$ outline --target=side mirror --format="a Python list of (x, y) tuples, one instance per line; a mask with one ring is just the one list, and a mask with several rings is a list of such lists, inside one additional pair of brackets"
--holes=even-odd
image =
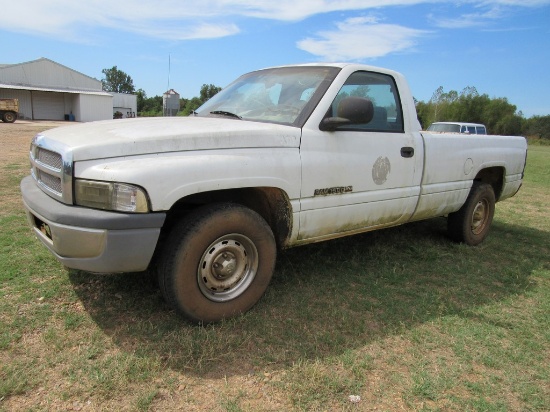
[(335, 131), (339, 126), (348, 125), (368, 123), (372, 120), (374, 113), (374, 109), (372, 101), (370, 99), (359, 97), (345, 97), (339, 103), (337, 109), (337, 117), (328, 117), (323, 119), (319, 127), (324, 131)]

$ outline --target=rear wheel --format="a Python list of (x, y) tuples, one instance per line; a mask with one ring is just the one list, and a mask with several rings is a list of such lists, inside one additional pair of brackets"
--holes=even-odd
[(192, 213), (175, 226), (167, 241), (158, 269), (159, 285), (166, 301), (185, 317), (194, 322), (211, 323), (243, 313), (252, 307), (263, 295), (271, 279), (276, 259), (276, 245), (272, 231), (264, 219), (254, 211), (239, 205), (226, 203), (207, 206)]
[(494, 214), (495, 208), (495, 195), (491, 184), (474, 182), (472, 188), (464, 205), (456, 212), (449, 214), (448, 219), (448, 232), (453, 240), (473, 246), (480, 244), (488, 235)]
[(16, 113), (12, 112), (5, 112), (3, 115), (2, 120), (7, 123), (14, 123), (17, 117)]

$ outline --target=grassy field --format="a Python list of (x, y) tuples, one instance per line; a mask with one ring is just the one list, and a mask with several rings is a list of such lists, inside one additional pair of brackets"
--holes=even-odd
[[(279, 255), (275, 275), (266, 295), (252, 311), (239, 318), (202, 329), (185, 323), (166, 307), (149, 273), (101, 276), (63, 269), (32, 235), (24, 216), (18, 190), (19, 180), (28, 173), (27, 153), (31, 131), (20, 139), (20, 149), (14, 148), (1, 164), (0, 251), (0, 411), (95, 410), (162, 411), (166, 410), (261, 411), (303, 410), (308, 411), (550, 411), (550, 206), (550, 146), (531, 146), (524, 186), (516, 197), (498, 204), (492, 232), (486, 242), (475, 248), (451, 243), (446, 236), (446, 221), (442, 218), (285, 251)], [(350, 401), (350, 395), (360, 396), (359, 402)]]

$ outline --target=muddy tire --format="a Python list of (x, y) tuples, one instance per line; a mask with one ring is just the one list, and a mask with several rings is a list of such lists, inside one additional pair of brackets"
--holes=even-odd
[(5, 112), (2, 117), (2, 121), (8, 123), (14, 123), (17, 118), (17, 117), (16, 113), (12, 112)]
[(167, 240), (158, 267), (158, 276), (159, 286), (166, 301), (181, 315), (194, 323), (211, 323), (235, 316), (247, 311), (262, 297), (272, 277), (276, 259), (276, 245), (272, 231), (264, 219), (257, 213), (240, 205), (225, 203), (206, 206), (193, 212), (176, 225)]
[(487, 236), (493, 219), (495, 208), (495, 196), (494, 191), (491, 185), (484, 183), (475, 182), (464, 205), (456, 212), (449, 214), (448, 219), (448, 231), (450, 236), (454, 241), (467, 244), (473, 246), (480, 244)]

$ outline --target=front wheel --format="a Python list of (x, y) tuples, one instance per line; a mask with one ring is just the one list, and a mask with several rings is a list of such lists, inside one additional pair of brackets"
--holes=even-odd
[(449, 214), (448, 219), (448, 230), (449, 234), (453, 240), (473, 246), (480, 244), (488, 235), (494, 214), (495, 208), (495, 195), (491, 184), (474, 182), (472, 188), (464, 205), (456, 212)]
[(263, 295), (271, 279), (276, 259), (276, 245), (272, 231), (264, 219), (254, 211), (240, 205), (224, 203), (204, 207), (193, 212), (175, 226), (167, 241), (158, 269), (159, 285), (166, 300), (179, 314), (196, 323), (209, 323), (232, 317), (245, 312), (253, 306)]

